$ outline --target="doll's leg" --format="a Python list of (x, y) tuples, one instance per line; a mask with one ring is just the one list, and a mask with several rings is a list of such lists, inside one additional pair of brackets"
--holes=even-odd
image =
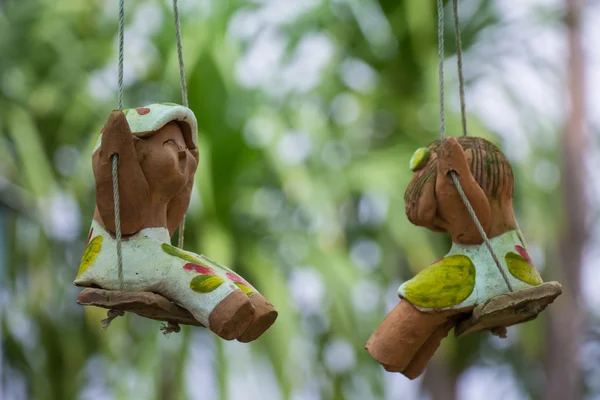
[(233, 340), (245, 333), (254, 321), (256, 310), (246, 293), (224, 274), (212, 266), (199, 263), (203, 260), (191, 252), (182, 253), (186, 258), (197, 257), (197, 262), (186, 262), (178, 257), (169, 257), (170, 268), (163, 272), (161, 284), (155, 287), (154, 291), (170, 299), (189, 311), (198, 321), (225, 340)]
[(401, 300), (386, 317), (367, 342), (366, 347), (370, 354), (389, 371), (405, 373), (406, 369), (417, 372), (421, 363), (426, 364), (436, 350), (441, 340), (447, 333), (453, 325), (446, 329), (449, 318), (448, 312), (426, 313), (420, 311), (406, 300)]
[(196, 320), (226, 340), (238, 339), (246, 343), (257, 338), (273, 324), (277, 316), (277, 312), (255, 288), (232, 271), (202, 256), (179, 249), (166, 243), (160, 243), (143, 236), (131, 239), (123, 244), (123, 254), (124, 274), (123, 287), (119, 285), (114, 240), (108, 235), (99, 235), (91, 241), (84, 255), (79, 273), (74, 283), (79, 286), (90, 287), (99, 287), (106, 290), (132, 292), (151, 292), (159, 294), (189, 311)]
[[(277, 316), (276, 310), (256, 289), (240, 276), (228, 268), (204, 256), (179, 250), (173, 246), (162, 244), (164, 251), (180, 260), (189, 261), (178, 270), (185, 273), (185, 279), (192, 279), (188, 284), (181, 287), (182, 292), (193, 290), (199, 294), (205, 294), (213, 291), (234, 290), (227, 297), (222, 299), (211, 313), (209, 322), (211, 330), (227, 339), (237, 338), (240, 342), (247, 342), (255, 340), (273, 324)], [(247, 308), (251, 308), (252, 312), (250, 314)], [(202, 309), (204, 304), (198, 304)], [(185, 308), (190, 308), (183, 304)]]

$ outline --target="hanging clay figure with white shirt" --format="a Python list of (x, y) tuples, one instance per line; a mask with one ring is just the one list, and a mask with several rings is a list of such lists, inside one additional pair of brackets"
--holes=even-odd
[[(205, 326), (224, 339), (246, 342), (256, 339), (273, 324), (277, 316), (276, 310), (255, 288), (233, 271), (203, 256), (182, 250), (171, 245), (171, 237), (183, 219), (189, 203), (198, 161), (197, 136), (197, 123), (193, 112), (188, 108), (172, 103), (161, 103), (139, 108), (112, 112), (100, 135), (92, 157), (96, 189), (96, 207), (87, 245), (74, 285), (91, 288), (83, 291), (78, 298), (79, 304), (96, 305), (111, 309), (136, 312), (141, 315), (170, 322)], [(118, 155), (118, 181), (123, 278), (121, 287), (117, 269), (116, 233), (112, 170), (112, 155)]]
[[(454, 244), (446, 256), (423, 270), (410, 280), (401, 285), (398, 291), (401, 300), (372, 335), (366, 346), (370, 354), (390, 372), (399, 372), (412, 379), (420, 376), (443, 339), (454, 326), (456, 335), (488, 330), (500, 336), (506, 336), (506, 327), (533, 319), (561, 293), (561, 286), (556, 282), (545, 283), (531, 261), (517, 226), (513, 209), (513, 172), (508, 160), (496, 146), (484, 139), (476, 137), (446, 137), (416, 151), (409, 164), (414, 173), (405, 193), (406, 215), (413, 224), (438, 232), (448, 232)], [(483, 239), (450, 174), (455, 173), (465, 194), (489, 239), (496, 261)]]

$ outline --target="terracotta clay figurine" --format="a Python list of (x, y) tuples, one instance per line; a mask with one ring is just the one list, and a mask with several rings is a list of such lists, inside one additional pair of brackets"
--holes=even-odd
[[(412, 379), (421, 375), (443, 339), (454, 327), (456, 335), (488, 330), (504, 338), (507, 326), (533, 319), (561, 293), (561, 286), (556, 282), (545, 283), (533, 265), (517, 227), (512, 204), (513, 190), (513, 172), (507, 159), (497, 147), (482, 138), (472, 137), (447, 137), (415, 152), (410, 162), (414, 174), (405, 193), (405, 203), (408, 219), (414, 224), (438, 232), (448, 232), (454, 244), (446, 256), (423, 270), (399, 288), (400, 301), (376, 330), (366, 344), (366, 349), (389, 372), (399, 372)], [(511, 291), (471, 217), (451, 177), (451, 171), (455, 172), (462, 187), (490, 241), (492, 248), (511, 287)]]
[[(176, 324), (183, 323), (207, 327), (224, 339), (246, 342), (256, 339), (274, 323), (277, 313), (273, 306), (252, 286), (233, 271), (203, 256), (182, 250), (171, 245), (171, 237), (183, 218), (189, 203), (198, 160), (197, 137), (197, 123), (192, 110), (172, 103), (159, 103), (140, 108), (112, 112), (100, 135), (92, 157), (96, 189), (96, 207), (86, 249), (74, 285), (88, 287), (78, 297), (79, 304), (99, 306), (120, 312), (131, 311), (143, 316)], [(116, 153), (119, 161), (118, 171), (120, 206), (120, 225), (122, 234), (123, 286), (119, 286), (115, 232), (115, 218), (112, 181), (112, 157)]]

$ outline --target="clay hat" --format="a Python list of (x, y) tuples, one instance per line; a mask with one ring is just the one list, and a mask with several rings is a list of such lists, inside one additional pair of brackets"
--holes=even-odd
[[(182, 131), (186, 144), (189, 149), (195, 149), (197, 145), (198, 128), (196, 118), (194, 114), (189, 108), (173, 103), (156, 103), (142, 107), (123, 110), (131, 131), (134, 136), (141, 138), (150, 136), (156, 131), (170, 122), (176, 122)], [(100, 135), (93, 150), (94, 151), (100, 147), (102, 135)]]

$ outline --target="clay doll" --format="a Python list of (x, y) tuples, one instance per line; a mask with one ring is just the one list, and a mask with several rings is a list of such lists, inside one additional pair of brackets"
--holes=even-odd
[[(405, 193), (406, 216), (415, 225), (425, 227), (433, 231), (450, 233), (453, 243), (452, 248), (444, 258), (434, 263), (400, 286), (398, 292), (401, 300), (372, 335), (366, 346), (371, 355), (389, 371), (399, 372), (412, 379), (418, 377), (423, 371), (444, 337), (459, 323), (465, 325), (461, 332), (489, 329), (501, 335), (507, 326), (533, 318), (560, 293), (560, 285), (553, 283), (544, 284), (540, 275), (534, 267), (518, 232), (512, 205), (513, 187), (513, 174), (509, 162), (498, 148), (484, 139), (475, 137), (447, 137), (415, 152), (409, 164), (414, 173)], [(494, 311), (480, 326), (474, 327), (465, 321), (476, 306), (491, 305), (490, 301), (504, 298), (510, 290), (458, 192), (450, 174), (451, 170), (455, 172), (461, 185), (489, 239), (514, 293), (512, 298), (492, 304)]]
[[(172, 246), (170, 238), (182, 220), (189, 204), (195, 172), (198, 164), (197, 123), (194, 114), (188, 108), (171, 103), (160, 103), (141, 108), (112, 112), (100, 135), (93, 156), (93, 168), (96, 185), (96, 207), (86, 249), (75, 283), (79, 286), (100, 288), (115, 293), (132, 293), (134, 297), (148, 292), (160, 295), (189, 311), (198, 324), (207, 327), (224, 339), (247, 342), (256, 339), (274, 323), (277, 313), (271, 304), (252, 286), (237, 274), (207, 258)], [(112, 157), (116, 153), (119, 163), (120, 226), (122, 234), (123, 288), (119, 286), (115, 237), (115, 219), (112, 180)]]

